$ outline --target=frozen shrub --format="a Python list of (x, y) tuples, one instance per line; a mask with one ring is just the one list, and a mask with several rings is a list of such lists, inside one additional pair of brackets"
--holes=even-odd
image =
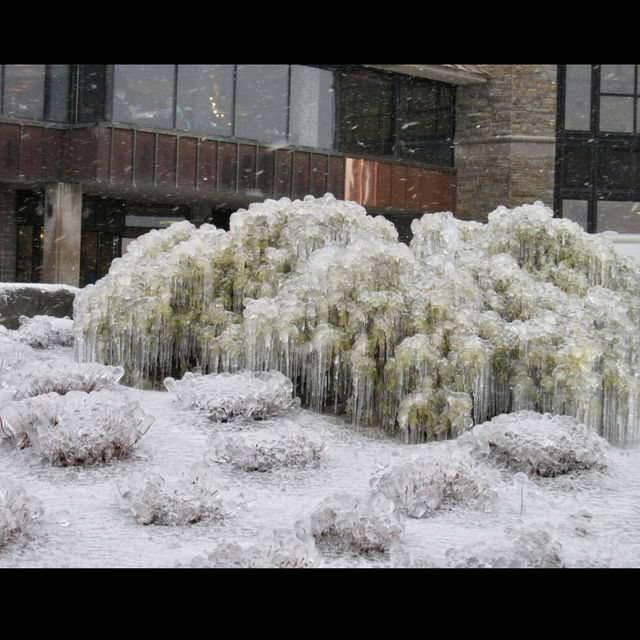
[(512, 539), (511, 545), (505, 547), (495, 544), (490, 545), (482, 542), (475, 543), (462, 549), (449, 549), (446, 553), (447, 566), (454, 568), (562, 568), (563, 564), (561, 556), (562, 545), (554, 540), (548, 532), (538, 528), (508, 528), (506, 532)]
[(254, 471), (265, 472), (280, 468), (304, 468), (317, 465), (321, 457), (324, 445), (320, 440), (313, 438), (298, 428), (294, 433), (279, 435), (266, 441), (261, 433), (249, 433), (220, 436), (215, 439), (208, 455), (209, 461), (231, 464), (245, 471)]
[(198, 568), (311, 568), (318, 567), (321, 563), (321, 559), (315, 547), (299, 540), (293, 533), (286, 530), (274, 530), (272, 537), (266, 537), (255, 544), (242, 545), (236, 542), (218, 544), (212, 552), (195, 557), (191, 562), (191, 567)]
[(496, 497), (493, 488), (495, 480), (490, 471), (480, 466), (465, 452), (449, 447), (439, 447), (425, 452), (423, 456), (395, 466), (372, 479), (371, 484), (394, 503), (396, 509), (413, 518), (431, 517), (437, 509), (462, 503), (485, 507)]
[(139, 473), (124, 481), (118, 482), (118, 488), (123, 508), (133, 514), (137, 522), (144, 525), (182, 526), (199, 522), (206, 519), (217, 521), (222, 521), (244, 504), (236, 499), (223, 496), (224, 491), (213, 487), (207, 476), (194, 469), (182, 473), (176, 477), (166, 478), (158, 473)]
[(132, 448), (151, 426), (153, 418), (146, 415), (137, 402), (129, 401), (119, 394), (105, 391), (98, 393), (71, 391), (64, 396), (52, 393), (12, 402), (1, 412), (0, 423), (4, 437), (15, 440), (22, 447), (30, 445), (54, 466), (97, 465), (128, 456)]
[(122, 367), (101, 365), (96, 363), (65, 363), (63, 370), (58, 365), (46, 362), (35, 362), (31, 361), (13, 369), (12, 374), (7, 380), (6, 386), (13, 390), (15, 399), (25, 398), (53, 392), (63, 395), (71, 391), (91, 392), (114, 388), (122, 377), (124, 372)]
[(469, 432), (459, 437), (457, 442), (471, 451), (475, 455), (511, 469), (532, 475), (551, 477), (583, 470), (604, 468), (609, 445), (603, 438), (574, 418), (566, 416), (555, 416), (528, 411), (521, 411), (498, 416), (490, 421), (476, 426)]
[(20, 324), (19, 328), (14, 332), (19, 341), (25, 343), (34, 348), (45, 349), (54, 346), (70, 347), (74, 345), (73, 324), (73, 320), (67, 317), (63, 318), (59, 318), (51, 316), (37, 315), (31, 318), (24, 316), (20, 316), (19, 320)]
[(40, 517), (43, 512), (42, 506), (38, 500), (27, 495), (23, 489), (6, 480), (0, 479), (0, 549), (10, 542), (15, 540), (21, 536), (32, 521)]
[(292, 382), (278, 371), (254, 373), (249, 371), (242, 371), (234, 374), (229, 373), (204, 375), (197, 373), (187, 372), (180, 381), (169, 377), (164, 380), (165, 387), (185, 406), (203, 410), (213, 421), (220, 422), (237, 419), (263, 419), (280, 414), (299, 404), (298, 399), (292, 397)]
[(297, 532), (300, 539), (304, 540), (311, 536), (319, 550), (330, 554), (348, 552), (357, 554), (388, 553), (404, 531), (404, 526), (394, 511), (393, 503), (378, 493), (372, 493), (363, 498), (344, 493), (339, 493), (321, 502), (311, 514), (308, 523), (302, 520), (297, 523)]

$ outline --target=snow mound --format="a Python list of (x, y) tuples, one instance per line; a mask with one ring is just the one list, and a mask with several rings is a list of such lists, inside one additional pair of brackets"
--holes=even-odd
[(151, 426), (153, 419), (144, 412), (137, 402), (127, 400), (117, 393), (106, 391), (88, 393), (81, 391), (70, 391), (64, 396), (53, 392), (10, 402), (0, 409), (0, 427), (3, 436), (21, 447), (31, 446), (54, 466), (92, 466), (128, 456), (132, 448)]
[(17, 486), (13, 482), (0, 478), (0, 549), (9, 543), (14, 541), (23, 536), (32, 521), (41, 517), (44, 511), (42, 505), (39, 500), (27, 495), (23, 489)]
[(455, 447), (439, 447), (424, 452), (422, 456), (390, 468), (371, 480), (370, 485), (394, 502), (395, 509), (413, 518), (431, 517), (438, 509), (450, 507), (459, 504), (473, 505), (484, 509), (496, 499), (493, 489), (497, 480), (488, 468), (478, 464), (465, 450)]
[(132, 514), (139, 523), (145, 525), (180, 526), (191, 525), (206, 519), (217, 521), (222, 521), (240, 507), (242, 503), (236, 503), (226, 495), (228, 491), (214, 487), (205, 474), (193, 468), (175, 477), (166, 477), (158, 473), (141, 473), (135, 474), (117, 485), (122, 508)]
[(209, 418), (218, 423), (236, 419), (255, 420), (263, 419), (280, 414), (293, 407), (298, 406), (299, 400), (292, 397), (292, 382), (278, 371), (258, 372), (242, 371), (237, 373), (210, 374), (206, 375), (190, 372), (186, 372), (180, 381), (168, 376), (164, 381), (165, 386), (186, 408), (196, 408), (204, 411)]
[(251, 433), (216, 436), (206, 457), (211, 462), (230, 464), (245, 471), (266, 472), (283, 468), (293, 468), (302, 469), (318, 465), (323, 453), (324, 444), (318, 437), (314, 437), (300, 429), (281, 434), (277, 433), (274, 437), (267, 439), (260, 433)]
[(585, 233), (579, 225), (557, 217), (541, 202), (491, 211), (485, 224), (456, 220), (450, 212), (426, 214), (412, 222), (413, 237), (409, 246), (399, 242), (395, 227), (381, 216), (370, 217), (362, 206), (326, 195), (321, 198), (267, 200), (232, 213), (229, 232), (184, 221), (139, 237), (122, 258), (114, 260), (107, 276), (77, 293), (73, 312), (77, 359), (123, 366), (126, 381), (158, 382), (196, 369), (208, 374), (278, 370), (287, 377), (304, 405), (318, 411), (326, 407), (345, 412), (355, 424), (379, 426), (411, 443), (451, 438), (500, 414), (524, 410), (573, 416), (617, 445), (634, 445), (640, 435), (640, 273), (631, 261), (617, 254), (609, 238)]
[(527, 411), (521, 411), (510, 414), (497, 416), (490, 421), (476, 426), (470, 431), (459, 437), (457, 441), (461, 446), (467, 448), (476, 456), (506, 467), (514, 471), (544, 477), (552, 477), (584, 470), (605, 468), (609, 443), (591, 429), (574, 418), (566, 416), (555, 416)]
[(36, 315), (31, 318), (24, 316), (19, 317), (20, 326), (15, 332), (18, 340), (25, 343), (34, 348), (40, 348), (45, 349), (54, 346), (70, 347), (74, 345), (73, 320), (67, 317), (63, 318), (58, 318), (50, 316)]
[(351, 553), (361, 555), (376, 553), (388, 553), (394, 546), (404, 531), (404, 526), (395, 512), (393, 503), (380, 494), (374, 492), (363, 498), (345, 493), (338, 493), (321, 502), (311, 514), (308, 521), (300, 520), (296, 523), (296, 531), (299, 538), (304, 541), (311, 536), (320, 552), (330, 554)]

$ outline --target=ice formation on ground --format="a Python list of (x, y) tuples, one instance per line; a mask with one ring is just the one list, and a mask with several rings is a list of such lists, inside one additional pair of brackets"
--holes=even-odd
[(46, 348), (57, 345), (65, 347), (74, 345), (73, 320), (67, 317), (63, 318), (58, 318), (50, 316), (37, 315), (30, 318), (26, 316), (19, 316), (20, 327), (14, 331), (19, 340), (35, 348)]
[(40, 517), (44, 510), (42, 505), (38, 499), (28, 495), (22, 488), (7, 480), (0, 478), (0, 549), (10, 542), (15, 540), (24, 534), (32, 521)]
[(329, 194), (321, 198), (267, 200), (232, 213), (229, 232), (184, 221), (139, 237), (124, 256), (114, 261), (107, 276), (76, 295), (74, 326), (78, 359), (122, 366), (128, 383), (154, 384), (196, 369), (206, 374), (277, 370), (289, 378), (305, 406), (346, 412), (359, 425), (378, 425), (410, 442), (449, 438), (500, 414), (523, 410), (571, 415), (615, 444), (632, 444), (638, 441), (640, 413), (640, 275), (634, 266), (616, 253), (609, 239), (585, 233), (579, 225), (554, 215), (540, 202), (511, 209), (499, 207), (488, 215), (488, 224), (458, 220), (449, 212), (426, 214), (412, 222), (413, 238), (409, 246), (398, 241), (395, 227), (381, 216), (371, 217), (357, 203), (340, 201)]
[(179, 526), (197, 523), (204, 519), (211, 519), (221, 521), (230, 516), (240, 505), (227, 496), (228, 492), (214, 486), (207, 478), (206, 474), (196, 469), (191, 469), (175, 477), (166, 477), (158, 473), (145, 474), (139, 473), (118, 485), (122, 508), (131, 512), (138, 522), (145, 525)]
[(177, 399), (183, 406), (201, 409), (212, 421), (221, 422), (236, 419), (263, 419), (280, 414), (291, 408), (299, 405), (299, 399), (292, 397), (292, 382), (278, 371), (255, 372), (241, 371), (234, 374), (228, 373), (203, 375), (199, 373), (188, 372), (179, 380), (169, 377), (165, 378), (164, 385)]
[(132, 448), (151, 426), (153, 419), (144, 412), (138, 403), (124, 398), (119, 394), (106, 391), (89, 393), (82, 391), (70, 391), (64, 395), (52, 392), (9, 402), (0, 407), (0, 436), (15, 443), (19, 447), (33, 446), (36, 451), (55, 466), (95, 465), (126, 457)]

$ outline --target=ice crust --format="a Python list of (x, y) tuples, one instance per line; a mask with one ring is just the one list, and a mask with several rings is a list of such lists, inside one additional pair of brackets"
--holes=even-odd
[(501, 206), (489, 214), (487, 224), (458, 220), (449, 212), (427, 214), (413, 221), (410, 246), (399, 242), (394, 226), (381, 216), (370, 217), (362, 206), (327, 195), (321, 198), (267, 200), (232, 213), (229, 232), (184, 221), (139, 237), (124, 256), (114, 261), (107, 276), (75, 296), (74, 327), (78, 360), (123, 366), (127, 383), (159, 382), (195, 369), (206, 374), (279, 371), (293, 382), (293, 394), (314, 410), (330, 409), (347, 413), (355, 424), (379, 426), (411, 443), (451, 438), (500, 414), (523, 410), (572, 416), (616, 445), (634, 445), (639, 439), (640, 275), (631, 262), (616, 253), (609, 238), (587, 234), (575, 222), (554, 218), (551, 210), (539, 202), (510, 209)]

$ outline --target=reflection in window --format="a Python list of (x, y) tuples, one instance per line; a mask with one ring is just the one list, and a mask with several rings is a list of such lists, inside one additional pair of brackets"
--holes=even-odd
[(566, 88), (564, 108), (565, 113), (564, 120), (564, 128), (568, 130), (577, 130), (588, 131), (590, 127), (591, 93), (591, 65), (566, 65)]
[(291, 145), (305, 146), (323, 149), (328, 149), (333, 146), (334, 138), (334, 100), (333, 71), (297, 65), (292, 65), (291, 72), (289, 141)]
[(45, 112), (44, 116), (45, 120), (60, 122), (68, 122), (69, 115), (70, 78), (71, 74), (69, 65), (47, 65), (47, 69), (45, 79), (46, 94), (44, 107)]
[(571, 200), (567, 199), (562, 201), (562, 217), (573, 221), (579, 224), (584, 230), (588, 230), (588, 202), (584, 200)]
[(633, 121), (634, 101), (633, 97), (611, 96), (601, 96), (600, 101), (600, 131), (627, 133), (633, 133)]
[(386, 78), (360, 73), (342, 73), (340, 83), (340, 110), (339, 121), (341, 150), (354, 153), (387, 156), (393, 153), (395, 127), (395, 85)]
[(233, 65), (178, 65), (178, 99), (176, 125), (178, 129), (204, 135), (221, 136), (232, 136), (233, 112), (234, 70)]
[(113, 120), (119, 122), (161, 128), (172, 128), (174, 124), (174, 97), (175, 65), (155, 65), (114, 65)]
[(3, 114), (7, 116), (22, 118), (42, 119), (43, 115), (45, 80), (45, 65), (4, 64), (3, 109)]
[(601, 66), (601, 84), (600, 89), (601, 93), (634, 94), (634, 85), (635, 65), (609, 65), (605, 64)]
[(235, 133), (236, 137), (267, 142), (286, 142), (287, 134), (287, 118), (289, 71), (288, 65), (237, 65), (236, 105), (235, 116)]
[(597, 232), (612, 230), (623, 233), (640, 233), (640, 202), (620, 201), (599, 201), (597, 204)]

